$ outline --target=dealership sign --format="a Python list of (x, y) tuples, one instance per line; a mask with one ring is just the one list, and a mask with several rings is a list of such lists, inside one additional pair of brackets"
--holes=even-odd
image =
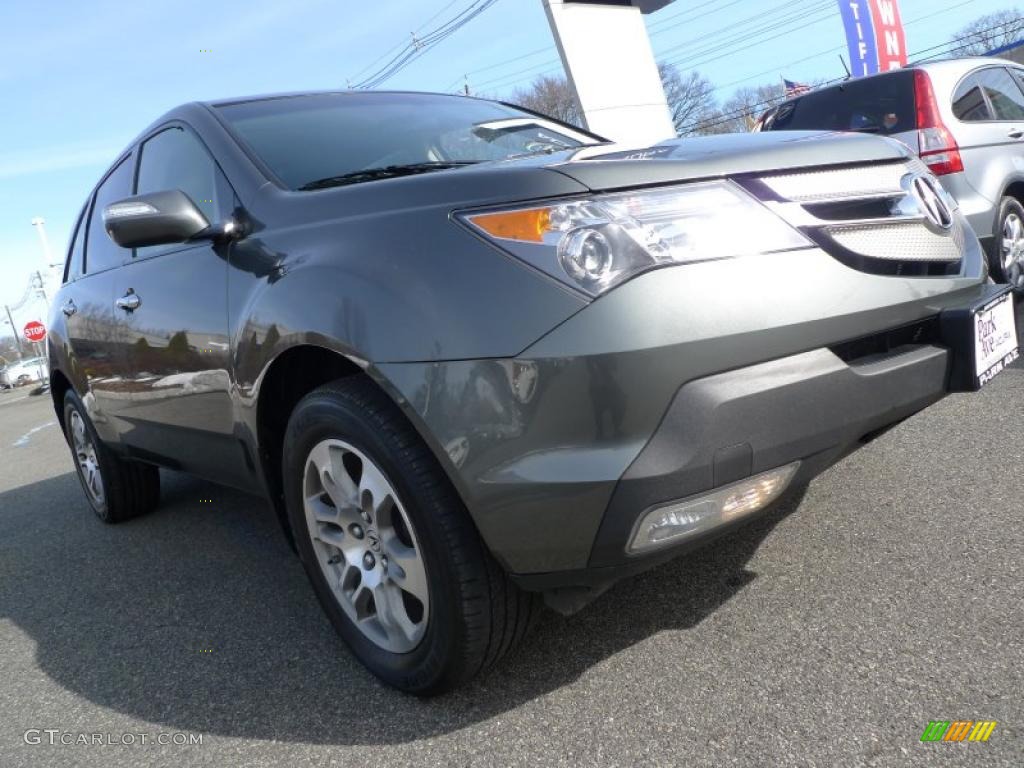
[(897, 0), (838, 0), (846, 34), (852, 74), (858, 77), (901, 68), (907, 64), (906, 40)]

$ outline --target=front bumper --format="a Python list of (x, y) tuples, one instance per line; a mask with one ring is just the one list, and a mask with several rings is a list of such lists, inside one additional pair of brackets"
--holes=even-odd
[[(513, 359), (378, 365), (378, 371), (445, 466), (490, 549), (523, 586), (533, 589), (601, 585), (679, 553), (679, 547), (636, 558), (625, 552), (636, 519), (651, 505), (702, 493), (741, 478), (800, 460), (796, 484), (809, 479), (882, 429), (937, 401), (947, 392), (952, 352), (933, 332), (939, 313), (978, 302), (987, 292), (980, 249), (973, 237), (959, 275), (924, 278), (881, 277), (853, 271), (817, 249), (666, 269), (640, 276), (603, 297)], [(888, 338), (892, 329), (910, 329), (883, 353), (853, 340)]]

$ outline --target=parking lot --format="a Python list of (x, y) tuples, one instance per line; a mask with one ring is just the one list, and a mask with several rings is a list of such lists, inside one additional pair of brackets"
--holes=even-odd
[[(155, 514), (114, 528), (93, 519), (77, 483), (48, 398), (17, 391), (0, 393), (0, 758), (1, 766), (290, 765), (388, 766), (621, 765), (759, 766), (1022, 765), (1024, 761), (1024, 560), (1024, 367), (1019, 363), (977, 396), (954, 396), (903, 424), (835, 467), (777, 511), (693, 556), (623, 583), (574, 618), (547, 613), (517, 656), (463, 692), (424, 702), (384, 688), (350, 656), (325, 619), (270, 510), (259, 500), (187, 477), (164, 473), (164, 505)], [(998, 725), (987, 743), (920, 743), (929, 720), (996, 720)], [(202, 744), (155, 744), (181, 735), (202, 737)], [(79, 743), (81, 733), (134, 744)]]

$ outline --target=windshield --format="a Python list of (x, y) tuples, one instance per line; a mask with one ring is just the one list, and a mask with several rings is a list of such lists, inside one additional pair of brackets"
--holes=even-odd
[[(463, 97), (396, 93), (332, 93), (280, 98), (223, 105), (218, 108), (236, 132), (279, 179), (291, 189), (314, 188), (319, 180), (348, 176), (372, 169), (394, 169), (400, 166), (440, 169), (455, 165), (507, 159), (518, 156), (557, 151), (600, 142), (593, 136), (501, 104)], [(376, 178), (368, 174), (364, 180)]]
[(802, 130), (857, 131), (889, 135), (916, 129), (915, 99), (912, 70), (904, 70), (868, 78), (851, 80), (839, 85), (822, 89), (784, 103), (765, 117), (762, 130)]

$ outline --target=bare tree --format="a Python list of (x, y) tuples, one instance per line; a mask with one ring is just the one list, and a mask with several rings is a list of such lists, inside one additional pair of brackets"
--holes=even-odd
[[(675, 128), (681, 132), (704, 120), (715, 112), (714, 88), (709, 80), (696, 71), (681, 75), (674, 65), (663, 63), (658, 67)], [(573, 125), (581, 126), (585, 123), (574, 94), (566, 78), (561, 76), (540, 76), (533, 81), (529, 87), (516, 91), (509, 100), (531, 110), (545, 114)]]
[(509, 100), (514, 103), (572, 125), (583, 126), (583, 118), (574, 93), (565, 77), (544, 75), (536, 78), (528, 88), (517, 90)]
[(715, 112), (716, 104), (714, 93), (715, 89), (711, 82), (697, 71), (692, 71), (683, 76), (674, 65), (662, 62), (659, 66), (659, 71), (674, 125), (680, 135), (694, 133), (696, 126), (705, 121)]
[(713, 134), (747, 132), (751, 130), (760, 116), (772, 106), (785, 100), (785, 90), (780, 83), (740, 88), (727, 100), (722, 104), (721, 109), (697, 127), (696, 132), (702, 134)]
[(981, 16), (962, 28), (949, 40), (954, 49), (950, 52), (958, 57), (965, 56), (982, 55), (1002, 46), (1024, 39), (1024, 16), (1017, 7)]

